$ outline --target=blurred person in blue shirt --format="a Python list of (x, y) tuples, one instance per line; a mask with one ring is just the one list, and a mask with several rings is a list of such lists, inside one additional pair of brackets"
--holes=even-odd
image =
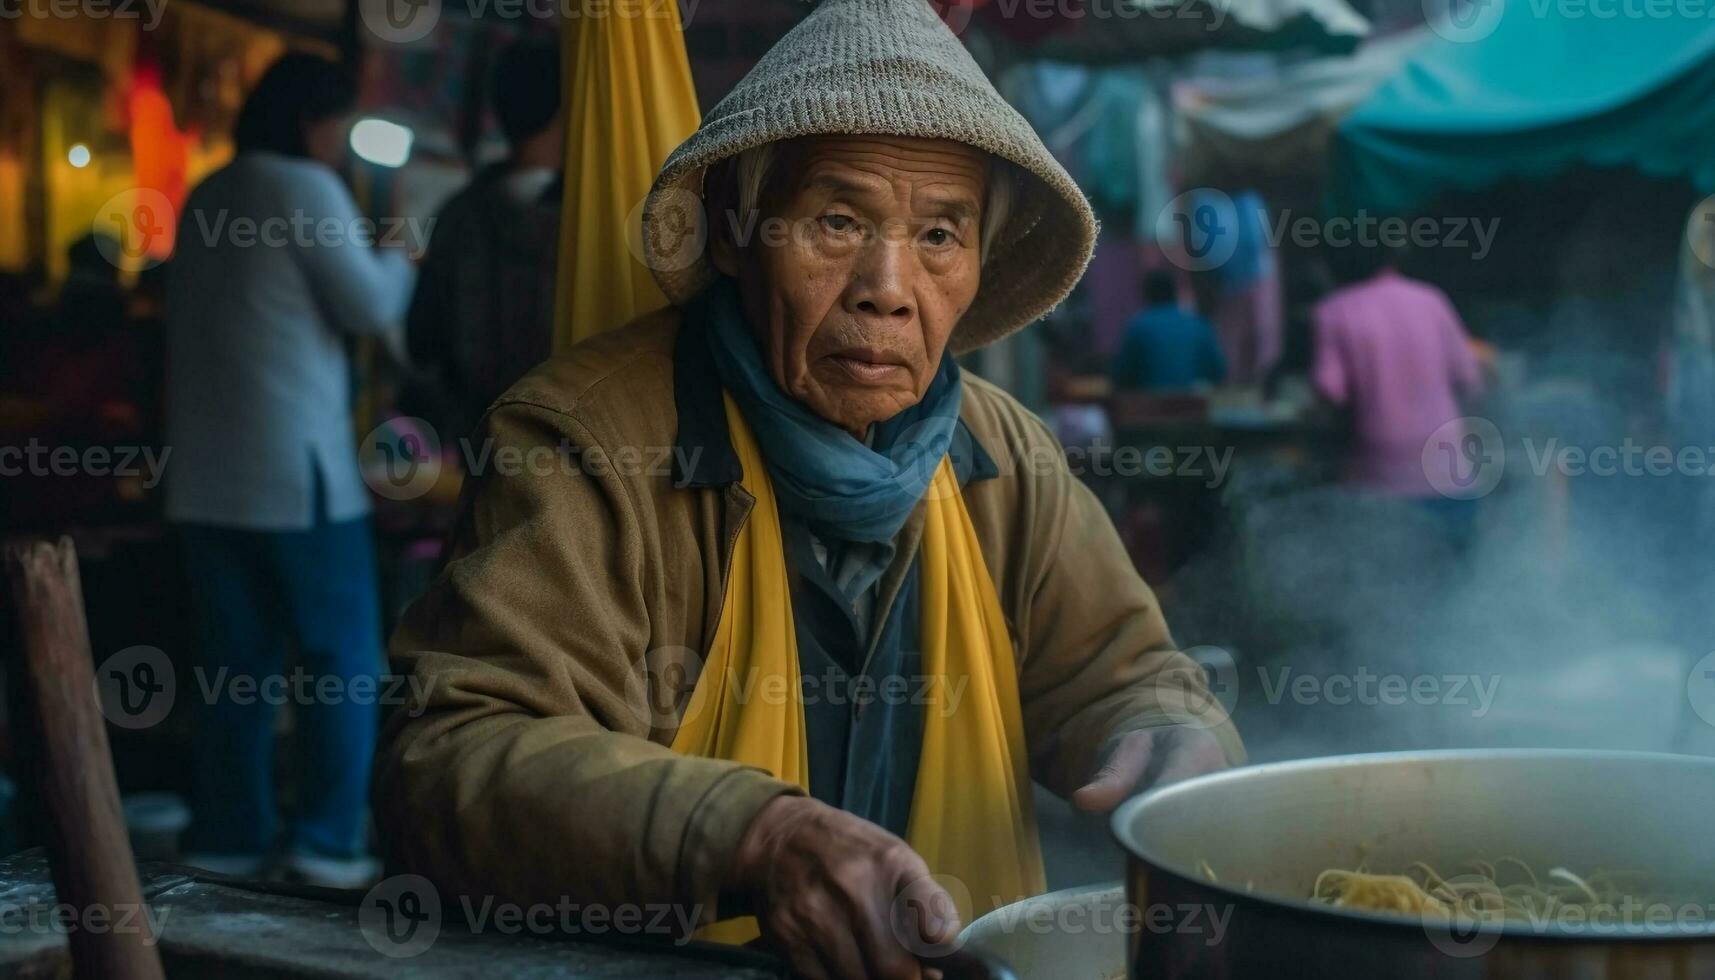
[(1174, 390), (1221, 383), (1227, 376), (1227, 362), (1213, 327), (1199, 315), (1180, 307), (1175, 276), (1164, 268), (1147, 271), (1144, 283), (1145, 306), (1129, 321), (1110, 374), (1116, 390)]

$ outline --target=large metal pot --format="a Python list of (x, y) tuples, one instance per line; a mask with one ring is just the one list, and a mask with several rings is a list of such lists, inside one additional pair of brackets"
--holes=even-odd
[[(1114, 831), (1128, 852), (1127, 897), (1140, 911), (1139, 926), (1128, 938), (1131, 977), (1141, 980), (1246, 980), (1250, 978), (1454, 978), (1458, 980), (1686, 980), (1715, 977), (1715, 759), (1636, 753), (1532, 750), (1494, 750), (1344, 756), (1239, 768), (1165, 787), (1127, 802), (1113, 816)], [(1367, 861), (1371, 869), (1397, 871), (1423, 860), (1452, 876), (1467, 860), (1514, 856), (1539, 869), (1624, 870), (1659, 876), (1669, 898), (1632, 925), (1599, 927), (1562, 918), (1535, 924), (1453, 927), (1444, 922), (1337, 909), (1307, 900), (1319, 872)], [(1198, 869), (1205, 860), (1220, 879), (1213, 883)]]

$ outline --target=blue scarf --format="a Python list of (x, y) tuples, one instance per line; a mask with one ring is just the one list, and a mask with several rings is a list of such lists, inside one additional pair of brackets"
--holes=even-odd
[(873, 427), (871, 445), (865, 445), (843, 429), (817, 415), (778, 386), (766, 366), (759, 343), (743, 313), (735, 282), (723, 275), (689, 305), (688, 316), (703, 323), (717, 375), (738, 406), (764, 453), (781, 515), (800, 519), (819, 537), (840, 542), (890, 544), (927, 489), (953, 438), (962, 399), (962, 382), (955, 358), (946, 355), (920, 403)]

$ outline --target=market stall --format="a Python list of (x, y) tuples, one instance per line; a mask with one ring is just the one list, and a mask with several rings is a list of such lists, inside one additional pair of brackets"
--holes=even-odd
[(1715, 26), (1705, 16), (1617, 17), (1575, 16), (1566, 8), (1495, 4), (1468, 26), (1439, 23), (1433, 36), (1341, 124), (1334, 141), (1331, 186), (1336, 210), (1347, 213), (1361, 209), (1390, 214), (1414, 212), (1448, 191), (1476, 191), (1509, 178), (1549, 178), (1576, 166), (1632, 167), (1652, 177), (1684, 177), (1705, 193), (1715, 189)]

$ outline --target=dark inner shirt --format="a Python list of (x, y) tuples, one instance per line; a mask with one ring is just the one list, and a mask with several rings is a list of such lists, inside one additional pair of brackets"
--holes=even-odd
[(802, 685), (811, 796), (859, 816), (903, 837), (909, 820), (923, 733), (922, 676), (919, 637), (918, 561), (914, 558), (890, 610), (884, 610), (877, 644), (865, 664), (873, 624), (863, 620), (860, 610), (876, 603), (853, 603), (816, 558), (809, 530), (800, 522), (782, 519), (782, 532), (786, 551)]

